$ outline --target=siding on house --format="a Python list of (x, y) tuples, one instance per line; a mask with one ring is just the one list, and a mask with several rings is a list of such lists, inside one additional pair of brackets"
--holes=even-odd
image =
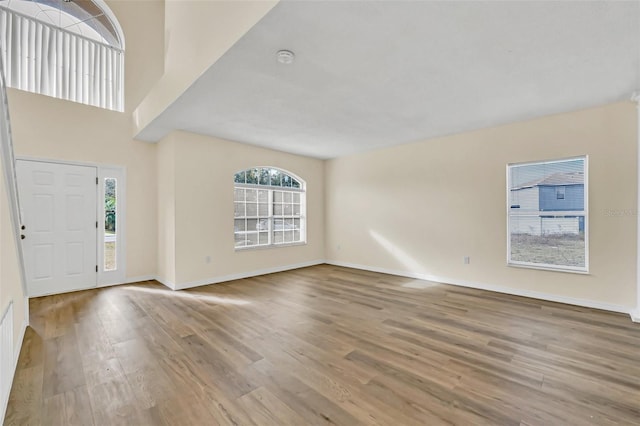
[(511, 189), (511, 198), (510, 207), (514, 210), (513, 206), (521, 206), (516, 210), (525, 211), (540, 211), (539, 198), (539, 189), (538, 185), (533, 187), (524, 188), (518, 189)]
[[(584, 184), (578, 184), (576, 185), (543, 185), (539, 186), (539, 202), (541, 211), (584, 211)], [(564, 199), (558, 199), (557, 194), (557, 190), (563, 186), (565, 191)]]

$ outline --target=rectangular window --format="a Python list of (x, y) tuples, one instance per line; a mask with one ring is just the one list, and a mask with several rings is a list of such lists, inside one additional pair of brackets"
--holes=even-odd
[(235, 186), (234, 195), (234, 224), (235, 246), (237, 248), (278, 245), (304, 242), (304, 234), (302, 226), (303, 220), (303, 202), (304, 193), (296, 191), (289, 191), (277, 189), (266, 189)]
[(103, 271), (113, 271), (117, 269), (117, 258), (116, 254), (117, 234), (117, 180), (114, 178), (104, 178), (104, 193), (105, 197), (104, 204), (104, 216), (105, 220), (104, 227), (104, 248)]
[(578, 272), (588, 272), (588, 199), (587, 156), (575, 158), (549, 161), (513, 164), (507, 166), (508, 265)]

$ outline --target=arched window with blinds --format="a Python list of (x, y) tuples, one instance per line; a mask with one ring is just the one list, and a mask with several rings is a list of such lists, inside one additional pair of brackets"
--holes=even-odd
[(80, 2), (40, 0), (0, 0), (0, 46), (7, 85), (14, 88), (116, 111), (124, 111), (124, 36), (118, 21), (103, 0), (85, 0)]

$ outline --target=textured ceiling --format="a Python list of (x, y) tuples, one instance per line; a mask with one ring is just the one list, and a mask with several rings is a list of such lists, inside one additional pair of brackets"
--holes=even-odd
[[(283, 1), (261, 20), (173, 104), (137, 136), (141, 140), (156, 141), (175, 128), (319, 158), (331, 158), (372, 149), (481, 128), (627, 99), (639, 87), (640, 9), (639, 2), (513, 2)], [(277, 50), (289, 49), (296, 53), (295, 63), (286, 66), (275, 61)]]

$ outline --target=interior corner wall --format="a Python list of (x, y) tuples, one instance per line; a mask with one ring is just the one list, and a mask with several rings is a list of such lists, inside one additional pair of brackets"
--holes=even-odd
[[(635, 106), (628, 101), (596, 108), (557, 115), (330, 160), (326, 165), (326, 255), (330, 262), (379, 270), (395, 271), (410, 276), (428, 277), (444, 282), (497, 289), (518, 294), (539, 294), (562, 300), (569, 299), (623, 311), (632, 309), (636, 298), (636, 187), (637, 159)], [(506, 164), (589, 155), (589, 214), (590, 274), (586, 275), (511, 267), (506, 265)], [(462, 264), (465, 256), (470, 256), (470, 264)]]
[[(324, 161), (181, 131), (171, 134), (175, 144), (175, 271), (177, 288), (182, 288), (262, 273), (324, 262)], [(235, 172), (256, 166), (273, 166), (289, 171), (306, 181), (307, 215), (307, 244), (263, 249), (235, 250), (233, 226), (234, 220), (234, 176)]]
[(175, 253), (175, 213), (176, 209), (175, 198), (175, 143), (173, 135), (169, 135), (157, 144), (157, 160), (158, 180), (157, 187), (158, 209), (158, 228), (157, 232), (158, 238), (157, 258), (158, 270), (157, 279), (164, 284), (171, 288), (175, 287), (176, 278), (175, 271), (176, 254)]
[(156, 145), (133, 140), (131, 136), (133, 125), (132, 111), (163, 73), (164, 1), (152, 0), (142, 2), (130, 1), (112, 1), (108, 2), (123, 28), (126, 39), (125, 66), (125, 112), (121, 113), (12, 89), (8, 89), (8, 101), (16, 156), (23, 156), (73, 162), (126, 166), (127, 192), (127, 237), (127, 281), (157, 275), (157, 248)]
[[(11, 218), (9, 198), (6, 188), (5, 176), (0, 161), (0, 317), (3, 314), (11, 302), (13, 302), (13, 347), (19, 349), (20, 341), (23, 330), (27, 323), (25, 304), (27, 297), (24, 293), (22, 283), (18, 253), (18, 244), (16, 244), (15, 229), (12, 223)], [(0, 414), (4, 408), (0, 406)], [(0, 405), (4, 402), (0, 400)]]

